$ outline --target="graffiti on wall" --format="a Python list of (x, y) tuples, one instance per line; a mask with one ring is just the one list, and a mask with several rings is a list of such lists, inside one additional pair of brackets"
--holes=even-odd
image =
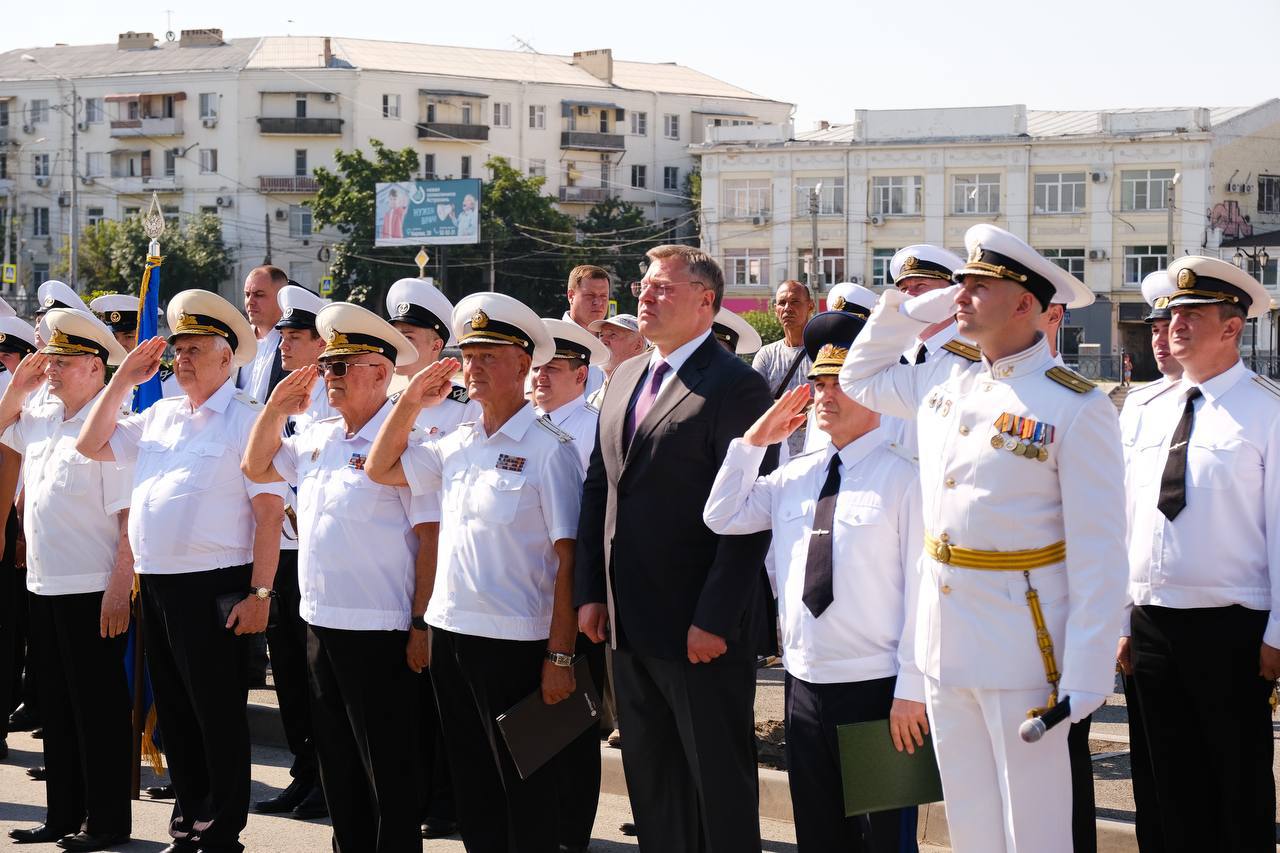
[(1248, 216), (1242, 214), (1238, 202), (1234, 200), (1228, 200), (1216, 204), (1207, 214), (1210, 228), (1221, 229), (1223, 239), (1236, 239), (1253, 236), (1253, 227), (1249, 220)]

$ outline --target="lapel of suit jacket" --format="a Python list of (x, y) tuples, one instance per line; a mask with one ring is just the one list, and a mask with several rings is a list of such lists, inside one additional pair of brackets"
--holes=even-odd
[(602, 403), (600, 421), (600, 439), (603, 448), (611, 449), (620, 469), (626, 456), (625, 427), (630, 401), (638, 384), (645, 372), (649, 357), (647, 353), (632, 358), (618, 366), (609, 381), (609, 387), (606, 392), (607, 404)]
[(704, 371), (711, 358), (715, 347), (723, 347), (714, 335), (710, 335), (691, 355), (662, 390), (644, 419), (638, 425), (630, 447), (635, 448), (651, 434), (693, 390), (702, 380)]

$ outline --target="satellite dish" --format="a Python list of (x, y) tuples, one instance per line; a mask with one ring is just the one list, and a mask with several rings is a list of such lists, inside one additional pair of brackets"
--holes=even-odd
[(166, 41), (171, 42), (175, 41), (175, 34), (172, 30), (168, 30), (165, 35)]

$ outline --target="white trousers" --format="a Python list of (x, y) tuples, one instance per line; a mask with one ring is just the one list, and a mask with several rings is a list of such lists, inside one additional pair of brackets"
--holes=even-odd
[(1040, 742), (1027, 745), (1017, 734), (1028, 710), (1044, 703), (1047, 690), (1001, 690), (945, 687), (927, 677), (927, 706), (943, 788), (952, 853), (1072, 853), (1072, 790), (1067, 745), (1068, 724), (1064, 722), (1048, 732)]

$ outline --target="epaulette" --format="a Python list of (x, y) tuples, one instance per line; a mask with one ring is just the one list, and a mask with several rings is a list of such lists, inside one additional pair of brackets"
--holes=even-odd
[(1280, 397), (1280, 384), (1267, 377), (1257, 374), (1255, 374), (1252, 379), (1260, 386), (1276, 397)]
[(465, 388), (461, 386), (454, 385), (446, 398), (460, 403), (465, 404), (469, 403), (469, 396)]
[(1092, 390), (1096, 387), (1094, 383), (1085, 377), (1061, 365), (1057, 365), (1044, 372), (1046, 376), (1057, 383), (1076, 393), (1082, 394)]
[(981, 351), (977, 346), (956, 340), (953, 340), (943, 345), (942, 349), (948, 352), (952, 353), (972, 362), (977, 362), (981, 360)]
[(234, 399), (254, 409), (262, 409), (263, 405), (245, 391), (237, 391), (234, 395)]
[(388, 400), (393, 404), (397, 402), (402, 395), (403, 391), (398, 391), (393, 394), (389, 396)]
[(1129, 391), (1126, 396), (1124, 402), (1126, 406), (1131, 405), (1138, 406), (1145, 405), (1180, 383), (1174, 382), (1163, 382), (1157, 381)]
[(541, 418), (537, 418), (534, 422), (546, 430), (556, 437), (562, 443), (573, 441), (573, 436), (569, 433), (561, 429), (550, 422)]
[(584, 404), (584, 408), (588, 411), (598, 416), (600, 412), (599, 408), (589, 403)]
[(174, 371), (173, 367), (169, 365), (164, 365), (163, 362), (158, 371), (158, 376), (162, 382), (166, 381), (174, 375)]
[(886, 446), (891, 452), (913, 465), (918, 467), (918, 457), (914, 456), (905, 448), (895, 442), (891, 442)]

